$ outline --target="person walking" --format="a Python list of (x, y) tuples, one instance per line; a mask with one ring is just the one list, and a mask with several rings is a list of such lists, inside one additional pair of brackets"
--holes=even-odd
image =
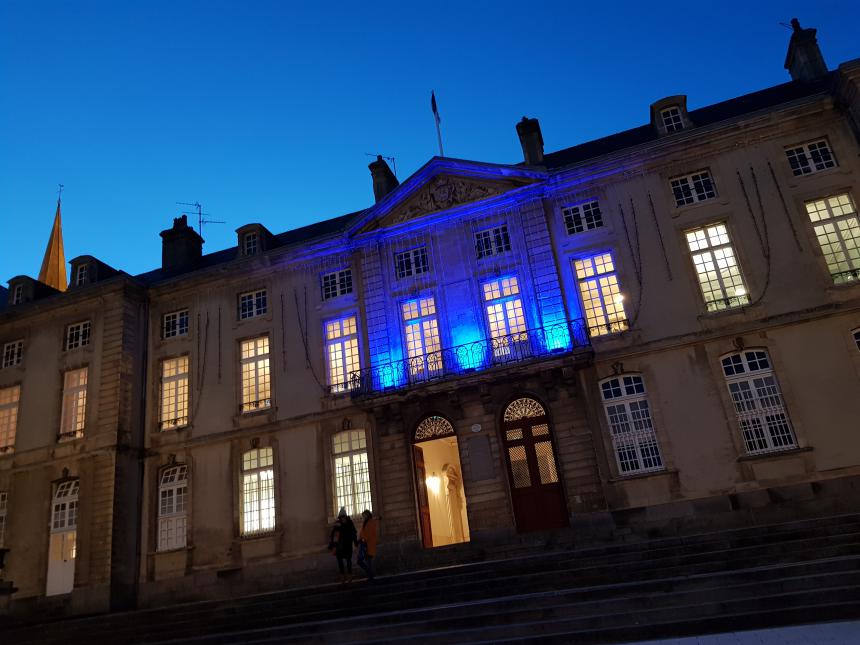
[(363, 522), (359, 537), (359, 547), (357, 560), (357, 564), (366, 572), (367, 576), (370, 581), (374, 580), (375, 574), (373, 568), (373, 560), (376, 554), (378, 525), (377, 519), (372, 517), (372, 513), (368, 508), (362, 512)]
[(343, 506), (339, 511), (337, 520), (330, 535), (329, 549), (333, 552), (337, 559), (340, 575), (340, 583), (351, 581), (352, 575), (352, 554), (353, 546), (357, 541), (357, 535), (355, 527), (345, 508)]

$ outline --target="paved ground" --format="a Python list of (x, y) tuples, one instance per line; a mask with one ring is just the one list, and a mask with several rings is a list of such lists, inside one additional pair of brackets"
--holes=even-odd
[(644, 641), (640, 645), (701, 645), (860, 645), (860, 621), (851, 621), (758, 630), (664, 640)]

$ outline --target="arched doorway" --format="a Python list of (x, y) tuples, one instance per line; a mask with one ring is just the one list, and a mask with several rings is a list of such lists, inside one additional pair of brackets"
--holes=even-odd
[(548, 418), (545, 410), (539, 402), (530, 398), (520, 398), (509, 404), (504, 413), (502, 430), (514, 513), (518, 532), (522, 532), (565, 527), (569, 525), (567, 509), (559, 477)]
[(419, 519), (424, 548), (428, 548), (466, 542), (470, 540), (465, 494), (463, 485), (458, 442), (452, 424), (443, 417), (434, 415), (426, 418), (418, 424), (413, 437), (413, 446)]

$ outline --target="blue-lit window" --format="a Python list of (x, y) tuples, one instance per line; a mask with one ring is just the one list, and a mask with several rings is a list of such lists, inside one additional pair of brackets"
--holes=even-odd
[(322, 298), (326, 300), (353, 292), (353, 282), (351, 269), (345, 269), (339, 271), (323, 274), (321, 278)]
[(355, 316), (350, 316), (325, 322), (326, 350), (326, 359), (328, 383), (332, 392), (343, 392), (355, 387), (359, 384), (358, 376), (360, 371), (360, 359), (358, 341), (357, 321)]
[(609, 424), (613, 446), (619, 471), (622, 475), (661, 470), (664, 466), (656, 436), (649, 403), (643, 379), (640, 375), (625, 375), (604, 380), (601, 384), (601, 391), (606, 417)]
[(429, 265), (426, 246), (422, 246), (417, 248), (395, 254), (395, 267), (396, 275), (398, 279), (425, 273), (429, 271)]
[(511, 244), (508, 230), (506, 225), (501, 226), (477, 232), (475, 236), (476, 251), (478, 259), (505, 253), (511, 251)]
[(401, 306), (409, 365), (409, 374), (411, 378), (419, 380), (440, 374), (443, 368), (441, 348), (435, 302), (434, 297), (425, 297), (404, 302)]
[(493, 350), (494, 358), (505, 358), (521, 351), (520, 344), (525, 343), (528, 339), (527, 331), (522, 300), (517, 277), (506, 277), (483, 283), (483, 293), (487, 318)]
[(623, 305), (623, 297), (611, 253), (607, 252), (593, 256), (574, 260), (574, 268), (590, 334), (596, 336), (624, 331), (628, 326)]

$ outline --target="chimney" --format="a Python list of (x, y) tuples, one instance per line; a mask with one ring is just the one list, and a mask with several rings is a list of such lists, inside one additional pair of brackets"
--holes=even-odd
[(378, 155), (376, 161), (372, 162), (368, 166), (372, 175), (373, 189), (376, 203), (380, 201), (398, 186), (399, 182), (382, 156)]
[(818, 45), (816, 35), (816, 28), (801, 28), (798, 18), (792, 18), (791, 23), (793, 31), (789, 44), (784, 66), (790, 73), (792, 80), (810, 81), (827, 74), (828, 70)]
[(522, 120), (516, 124), (516, 128), (523, 151), (524, 158), (526, 165), (542, 165), (544, 160), (544, 145), (538, 119), (530, 119), (524, 116)]
[(162, 269), (166, 272), (178, 273), (193, 268), (198, 262), (202, 255), (202, 246), (204, 241), (187, 223), (187, 215), (183, 215), (173, 220), (173, 227), (160, 233), (163, 240), (162, 247)]

